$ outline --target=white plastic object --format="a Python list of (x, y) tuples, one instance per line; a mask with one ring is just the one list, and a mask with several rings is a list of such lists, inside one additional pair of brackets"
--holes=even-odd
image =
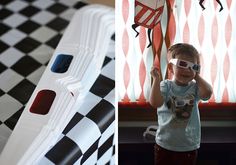
[(147, 135), (150, 135), (155, 137), (156, 136), (156, 132), (158, 128), (158, 126), (154, 125), (150, 126), (148, 126), (143, 134), (144, 137), (147, 137)]
[[(65, 127), (76, 111), (81, 105), (85, 96), (98, 76), (108, 48), (111, 37), (115, 30), (115, 13), (113, 8), (100, 5), (89, 5), (82, 8), (76, 12), (67, 28), (54, 53), (46, 69), (25, 108), (0, 156), (0, 164), (18, 164), (27, 165), (36, 164), (43, 157), (50, 147), (54, 145)], [(43, 90), (50, 90), (55, 92), (56, 94), (49, 111), (47, 114), (37, 114), (29, 111), (38, 93)], [(68, 69), (65, 73), (54, 73), (51, 69), (58, 55), (71, 55), (73, 58)]]

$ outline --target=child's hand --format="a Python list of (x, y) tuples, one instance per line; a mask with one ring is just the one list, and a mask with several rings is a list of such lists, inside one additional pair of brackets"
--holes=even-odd
[(198, 74), (197, 72), (194, 78), (197, 82), (200, 76), (199, 72)]
[(194, 79), (195, 79), (198, 86), (199, 91), (199, 95), (200, 99), (205, 100), (209, 99), (211, 97), (213, 90), (210, 84), (202, 78), (199, 74), (200, 73), (197, 73)]
[(157, 67), (153, 66), (151, 69), (150, 73), (153, 79), (158, 79), (159, 81), (160, 78), (159, 71)]

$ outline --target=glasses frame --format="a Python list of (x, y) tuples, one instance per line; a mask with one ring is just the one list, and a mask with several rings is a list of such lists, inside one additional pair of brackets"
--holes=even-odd
[[(177, 59), (172, 59), (168, 62), (171, 63), (181, 68), (182, 68), (186, 69), (191, 68), (191, 70), (192, 70), (199, 73), (201, 68), (202, 67), (198, 64), (195, 64), (191, 62), (183, 60)], [(186, 66), (184, 66), (179, 63), (184, 62), (188, 65)]]

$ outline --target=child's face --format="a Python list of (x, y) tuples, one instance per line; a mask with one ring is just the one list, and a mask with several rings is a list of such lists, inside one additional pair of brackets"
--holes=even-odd
[[(177, 85), (183, 86), (188, 85), (189, 82), (193, 80), (196, 75), (196, 72), (194, 71), (190, 68), (182, 68), (172, 64), (173, 66), (174, 79)], [(176, 59), (187, 61), (192, 63), (197, 64), (197, 58), (192, 56), (186, 55), (178, 55), (177, 54)]]

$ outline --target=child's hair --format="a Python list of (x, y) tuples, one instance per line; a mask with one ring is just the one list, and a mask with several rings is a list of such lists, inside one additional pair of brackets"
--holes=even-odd
[(196, 49), (196, 48), (189, 44), (185, 43), (178, 43), (173, 45), (168, 49), (168, 51), (169, 59), (174, 58), (176, 58), (177, 55), (190, 55), (197, 58), (197, 63), (200, 64), (200, 56), (197, 50)]

